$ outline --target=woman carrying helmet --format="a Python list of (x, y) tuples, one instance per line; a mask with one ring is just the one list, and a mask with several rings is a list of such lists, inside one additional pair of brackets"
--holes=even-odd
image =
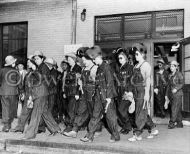
[(134, 87), (134, 92), (135, 104), (135, 122), (137, 127), (138, 128), (134, 129), (134, 133), (133, 137), (128, 139), (130, 142), (138, 141), (142, 140), (141, 133), (142, 135), (143, 129), (146, 127), (148, 129), (149, 135), (147, 138), (153, 138), (155, 134), (156, 135), (158, 134), (158, 130), (153, 130), (155, 126), (153, 122), (148, 113), (149, 104), (150, 98), (150, 94), (151, 74), (151, 67), (149, 63), (145, 60), (146, 58), (147, 49), (146, 48), (143, 44), (137, 43), (132, 48), (133, 52), (135, 52), (135, 56), (137, 63), (134, 67), (132, 79), (131, 77), (131, 83)]

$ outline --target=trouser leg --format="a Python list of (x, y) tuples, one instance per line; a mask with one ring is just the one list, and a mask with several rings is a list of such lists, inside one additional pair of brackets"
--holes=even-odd
[(9, 121), (10, 123), (10, 106), (11, 104), (9, 99), (8, 96), (1, 96), (2, 111), (2, 123), (3, 123), (5, 128), (10, 128), (11, 127)]
[(120, 136), (118, 130), (117, 118), (116, 111), (115, 103), (113, 101), (112, 99), (112, 101), (108, 107), (106, 115), (106, 121), (108, 125), (109, 132), (111, 133), (111, 138), (116, 140), (120, 140)]
[(182, 107), (182, 96), (180, 96), (176, 95), (175, 97), (174, 95), (171, 103), (171, 117), (170, 122), (173, 123), (178, 122), (178, 123), (182, 122), (182, 117), (181, 113)]
[(164, 89), (159, 89), (159, 92), (157, 96), (155, 93), (155, 113), (159, 116), (163, 116), (161, 117), (165, 116), (164, 108), (165, 98)]
[(145, 125), (147, 117), (147, 110), (144, 110), (143, 107), (144, 100), (142, 99), (137, 99), (136, 101), (135, 116), (135, 121), (137, 128), (135, 129), (135, 133), (138, 137), (143, 131), (143, 128)]
[(135, 117), (135, 122), (137, 127), (138, 128), (134, 129), (134, 133), (138, 136), (141, 135), (142, 131), (143, 133), (143, 128), (149, 129), (148, 130), (150, 133), (152, 129), (152, 128), (156, 127), (155, 126), (151, 118), (148, 114), (148, 113), (147, 109), (143, 109), (144, 99), (138, 99), (136, 100)]
[(67, 124), (67, 128), (64, 130), (68, 132), (69, 131), (71, 131), (73, 126), (75, 117), (76, 117), (78, 106), (78, 100), (77, 102), (74, 96), (70, 96), (69, 98), (68, 96), (68, 117), (66, 122)]
[(152, 130), (152, 129), (157, 126), (153, 123), (153, 122), (151, 117), (148, 115), (147, 116), (147, 120), (145, 124), (144, 129), (147, 129), (150, 134)]
[(47, 128), (50, 132), (51, 133), (60, 131), (60, 129), (58, 125), (55, 121), (53, 117), (51, 112), (50, 111), (48, 107), (48, 105), (46, 102), (43, 108), (42, 118), (44, 121), (47, 127)]
[(32, 109), (27, 108), (27, 100), (25, 100), (24, 103), (20, 117), (19, 117), (17, 126), (14, 128), (17, 130), (24, 131), (25, 124), (26, 124), (30, 117), (32, 112)]
[(8, 128), (9, 129), (11, 128), (11, 124), (14, 119), (14, 118), (16, 114), (17, 106), (17, 96), (1, 96), (2, 110), (2, 123), (4, 124), (4, 128)]
[(34, 104), (31, 116), (31, 119), (28, 127), (27, 127), (25, 136), (26, 138), (35, 137), (37, 133), (38, 129), (38, 125), (39, 126), (43, 111), (45, 104), (49, 103), (48, 102), (48, 100), (47, 96), (43, 96), (45, 97), (41, 97), (34, 100)]
[(87, 100), (84, 99), (86, 98), (81, 98), (83, 99), (80, 99), (78, 107), (78, 110), (74, 121), (74, 125), (73, 130), (77, 132), (80, 127), (84, 126), (87, 122), (88, 120), (89, 122), (89, 113), (87, 107), (87, 102), (88, 104)]
[(128, 110), (131, 103), (130, 101), (120, 100), (118, 104), (118, 119), (120, 126), (121, 124), (122, 129), (130, 131), (131, 129), (132, 131), (132, 127), (130, 122)]
[[(52, 113), (53, 113), (53, 109), (55, 100), (55, 95), (53, 94), (49, 95), (48, 96), (48, 110)], [(42, 118), (40, 121), (39, 128), (38, 127), (39, 132), (45, 132), (46, 128), (45, 130), (46, 126), (45, 122)]]
[(100, 123), (101, 119), (103, 115), (103, 108), (102, 103), (99, 96), (96, 96), (95, 99), (93, 111), (93, 113), (89, 123), (88, 126), (89, 131), (87, 137), (92, 140), (93, 140), (95, 131), (96, 131)]

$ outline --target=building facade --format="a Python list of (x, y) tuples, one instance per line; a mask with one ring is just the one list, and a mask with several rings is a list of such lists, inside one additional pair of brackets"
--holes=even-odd
[[(170, 50), (171, 46), (182, 39), (190, 36), (190, 0), (132, 0), (134, 1), (126, 0), (63, 0), (0, 0), (0, 66), (3, 66), (3, 58), (8, 54), (13, 52), (17, 55), (23, 57), (31, 54), (36, 50), (42, 50), (47, 57), (53, 57), (59, 64), (63, 57), (64, 53), (64, 45), (72, 44), (83, 44), (83, 46), (91, 46), (95, 44), (100, 45), (108, 55), (115, 48), (120, 47), (129, 48), (133, 43), (140, 42), (144, 43), (148, 49), (148, 54), (147, 59), (153, 66), (155, 62), (156, 52), (156, 47), (162, 45), (168, 51), (167, 53), (170, 60), (175, 59), (179, 61), (183, 72), (185, 76), (185, 84), (189, 86), (190, 82), (189, 71), (190, 63), (188, 57), (184, 61), (184, 57), (187, 57), (189, 48), (188, 43), (183, 54), (181, 52), (171, 53)], [(184, 111), (190, 112), (190, 100), (188, 96), (189, 101), (185, 102), (183, 106)]]

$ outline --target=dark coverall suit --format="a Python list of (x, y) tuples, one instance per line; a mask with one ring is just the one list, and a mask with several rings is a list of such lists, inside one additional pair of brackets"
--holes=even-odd
[(155, 126), (152, 120), (148, 114), (148, 109), (143, 109), (144, 100), (145, 90), (145, 85), (144, 81), (145, 81), (142, 74), (140, 69), (143, 64), (138, 68), (134, 68), (133, 75), (131, 79), (131, 81), (134, 87), (134, 91), (135, 105), (135, 122), (137, 127), (138, 128), (134, 129), (134, 133), (138, 136), (142, 134), (144, 128), (148, 129), (149, 133), (151, 133), (151, 131)]
[[(49, 79), (51, 78), (50, 74), (50, 70), (47, 65), (43, 62), (42, 64), (37, 67), (39, 68), (37, 68), (40, 73), (41, 75), (42, 73), (44, 83), (48, 88), (48, 108), (49, 106), (49, 88), (51, 80)], [(38, 132), (45, 132), (46, 131), (45, 127), (46, 127), (45, 123), (42, 118), (40, 121), (39, 129), (38, 127)]]
[(133, 90), (130, 80), (131, 82), (131, 78), (133, 71), (133, 66), (127, 63), (125, 65), (120, 68), (117, 74), (118, 84), (117, 83), (118, 91), (118, 104), (117, 108), (118, 118), (118, 123), (121, 125), (122, 129), (129, 131), (133, 129), (132, 128), (128, 111), (129, 107), (131, 103), (130, 101), (126, 100), (122, 100), (122, 98), (124, 94), (124, 92), (133, 92)]
[(80, 66), (76, 64), (75, 65), (71, 71), (70, 69), (67, 73), (65, 81), (65, 92), (68, 102), (68, 106), (67, 106), (68, 108), (67, 112), (68, 117), (66, 117), (66, 129), (64, 131), (68, 132), (72, 130), (73, 126), (74, 120), (76, 116), (78, 108), (78, 102), (75, 98), (75, 95), (79, 95), (79, 87), (77, 83), (77, 79), (76, 75), (77, 73), (81, 74), (81, 70), (82, 70)]
[[(176, 71), (176, 73), (174, 75), (170, 74), (169, 77), (168, 85), (166, 91), (166, 97), (167, 95), (171, 103), (171, 114), (170, 119), (169, 126), (174, 127), (176, 121), (178, 126), (182, 125), (182, 113), (181, 115), (182, 107), (182, 102), (183, 90), (182, 90), (184, 83), (184, 79), (182, 73), (178, 71)], [(172, 91), (174, 88), (175, 90), (176, 88), (177, 92), (173, 94)]]
[[(92, 117), (93, 110), (94, 106), (94, 102), (95, 86), (95, 82), (90, 75), (91, 69), (94, 67), (92, 66), (93, 67), (89, 70), (82, 70), (81, 76), (83, 93), (81, 96), (81, 97), (77, 113), (77, 115), (75, 119), (74, 124), (73, 131), (78, 131), (80, 127), (85, 126), (87, 126), (89, 122)], [(99, 132), (101, 128), (101, 125), (98, 129)]]
[(17, 125), (14, 129), (15, 133), (17, 131), (23, 132), (25, 127), (25, 125), (29, 119), (31, 115), (32, 111), (32, 109), (27, 107), (27, 101), (31, 92), (31, 88), (30, 87), (31, 81), (29, 81), (33, 78), (32, 75), (33, 71), (31, 69), (26, 75), (24, 81), (23, 88), (22, 86), (21, 92), (24, 93), (25, 96), (24, 101), (24, 102), (21, 114), (18, 120), (18, 124)]
[(6, 129), (10, 129), (11, 128), (11, 124), (14, 119), (16, 116), (17, 112), (18, 94), (19, 94), (18, 92), (19, 84), (21, 80), (20, 81), (19, 75), (17, 71), (17, 70), (10, 66), (6, 66), (0, 70), (0, 90), (2, 109), (2, 123), (4, 124), (3, 131)]
[(57, 84), (56, 89), (57, 87), (56, 102), (53, 109), (53, 115), (58, 122), (64, 121), (63, 120), (63, 115), (65, 116), (67, 113), (67, 102), (65, 98), (63, 98), (63, 93), (62, 86), (63, 88), (63, 83), (62, 78), (63, 80), (63, 74), (64, 72), (62, 73), (58, 71)]
[[(95, 131), (96, 131), (102, 116), (105, 116), (108, 127), (108, 131), (109, 131), (111, 135), (111, 139), (119, 140), (120, 138), (118, 130), (117, 120), (116, 109), (115, 104), (113, 98), (117, 96), (117, 95), (114, 84), (113, 74), (109, 65), (104, 62), (98, 67), (95, 81), (95, 94), (94, 99), (95, 97), (95, 102), (93, 112), (93, 114), (88, 126), (89, 128), (89, 132), (87, 136), (85, 136), (92, 140), (93, 140)], [(106, 114), (105, 112), (105, 108), (107, 103), (106, 98), (111, 98), (111, 102), (108, 107), (107, 112)]]
[(60, 129), (58, 125), (53, 118), (51, 113), (48, 109), (48, 88), (45, 80), (43, 75), (38, 71), (34, 71), (32, 74), (30, 81), (31, 81), (31, 91), (30, 95), (32, 96), (33, 104), (33, 109), (32, 111), (30, 123), (26, 131), (25, 138), (31, 138), (35, 137), (38, 131), (38, 128), (41, 118), (43, 119), (49, 131), (52, 133), (60, 131)]
[(48, 107), (53, 116), (55, 117), (54, 105), (55, 105), (57, 98), (56, 100), (57, 92), (57, 82), (58, 72), (57, 70), (53, 68), (54, 69), (50, 70), (50, 83), (49, 83), (50, 85), (48, 87), (49, 92), (48, 101)]
[(155, 74), (154, 83), (154, 88), (157, 88), (158, 90), (158, 94), (154, 94), (155, 103), (154, 104), (154, 110), (156, 115), (163, 117), (165, 117), (164, 105), (165, 101), (165, 97), (166, 89), (168, 74), (166, 70), (164, 70), (163, 74), (161, 74), (157, 71)]

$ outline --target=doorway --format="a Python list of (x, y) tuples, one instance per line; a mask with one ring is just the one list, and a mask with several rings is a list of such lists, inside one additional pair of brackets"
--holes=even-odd
[[(169, 65), (170, 62), (174, 60), (178, 61), (180, 64), (180, 58), (181, 56), (179, 52), (175, 52), (171, 51), (172, 46), (177, 42), (159, 42), (158, 43), (154, 43), (154, 53), (153, 57), (154, 73), (153, 72), (154, 78), (154, 105), (153, 103), (154, 109), (154, 117), (167, 118), (169, 118), (170, 112), (170, 105), (169, 108), (166, 110), (164, 109), (165, 97), (166, 88), (167, 84), (168, 76), (170, 72)], [(159, 61), (163, 59), (163, 63)], [(166, 81), (164, 84), (164, 80)], [(162, 80), (161, 78), (162, 75)], [(158, 92), (157, 90), (158, 88)]]

